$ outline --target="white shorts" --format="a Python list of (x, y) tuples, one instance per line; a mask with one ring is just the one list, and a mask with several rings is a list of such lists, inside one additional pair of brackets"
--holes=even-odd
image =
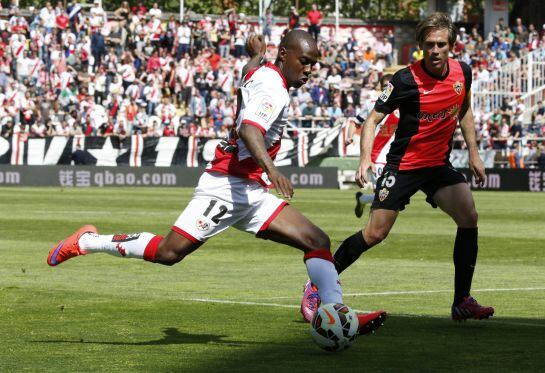
[(193, 197), (187, 206), (175, 222), (172, 230), (184, 236), (195, 243), (202, 242), (232, 226), (238, 229), (255, 234), (266, 230), (269, 225), (280, 212), (287, 202), (269, 193), (267, 189), (255, 181), (218, 173), (204, 172), (200, 178)]

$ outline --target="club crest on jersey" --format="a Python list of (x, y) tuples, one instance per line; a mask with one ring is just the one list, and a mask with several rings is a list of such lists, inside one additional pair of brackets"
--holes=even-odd
[(389, 194), (389, 190), (386, 188), (382, 188), (379, 192), (379, 200), (382, 202), (387, 198)]
[(462, 92), (463, 86), (461, 82), (460, 81), (456, 81), (453, 85), (453, 88), (456, 94), (460, 95)]
[(199, 218), (198, 220), (197, 218), (196, 224), (197, 228), (201, 231), (206, 231), (210, 228), (210, 224), (208, 222), (204, 220)]
[(389, 82), (379, 97), (379, 100), (386, 102), (390, 96), (393, 91), (394, 87), (390, 82)]
[(267, 121), (271, 119), (274, 109), (274, 104), (272, 103), (272, 99), (269, 97), (265, 97), (261, 102), (256, 111), (255, 114), (259, 117)]

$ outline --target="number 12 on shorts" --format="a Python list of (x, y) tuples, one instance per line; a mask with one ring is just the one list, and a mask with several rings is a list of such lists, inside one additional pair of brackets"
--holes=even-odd
[[(226, 206), (222, 205), (221, 204), (218, 208), (219, 212), (210, 218), (211, 220), (214, 224), (218, 224), (220, 219), (227, 213), (228, 209)], [(216, 205), (218, 201), (213, 199), (211, 199), (209, 205), (203, 214), (204, 217), (208, 217), (212, 210)]]

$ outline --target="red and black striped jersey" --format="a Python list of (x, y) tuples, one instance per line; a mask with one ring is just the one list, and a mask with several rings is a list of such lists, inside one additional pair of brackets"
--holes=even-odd
[(400, 116), (399, 123), (387, 157), (387, 168), (398, 170), (408, 170), (439, 166), (448, 165), (453, 136), (465, 97), (471, 88), (472, 76), (470, 67), (466, 64), (452, 59), (448, 59), (448, 72), (441, 78), (434, 76), (425, 68), (423, 59), (397, 72), (384, 90), (375, 104), (375, 110), (382, 113), (388, 114), (399, 108)]

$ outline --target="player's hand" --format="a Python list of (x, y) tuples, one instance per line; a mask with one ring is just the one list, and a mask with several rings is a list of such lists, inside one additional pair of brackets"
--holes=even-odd
[(365, 161), (360, 161), (360, 164), (356, 172), (356, 175), (355, 180), (358, 185), (363, 188), (367, 182), (370, 182), (368, 172), (370, 168), (372, 172), (375, 172), (375, 165), (369, 160), (363, 160)]
[(273, 184), (276, 190), (278, 195), (282, 196), (284, 198), (291, 199), (293, 195), (293, 187), (290, 181), (283, 175), (279, 171), (269, 172), (268, 176), (270, 180)]
[(252, 58), (258, 54), (262, 55), (265, 55), (266, 51), (266, 44), (262, 35), (251, 34), (248, 38), (246, 42), (246, 49), (251, 59)]
[(477, 183), (482, 186), (485, 184), (487, 177), (486, 178), (485, 168), (484, 164), (479, 155), (478, 155), (471, 157), (470, 155), (469, 162), (469, 167), (475, 177)]
[(354, 141), (354, 139), (352, 138), (347, 138), (345, 141), (345, 146), (347, 146), (353, 143)]

